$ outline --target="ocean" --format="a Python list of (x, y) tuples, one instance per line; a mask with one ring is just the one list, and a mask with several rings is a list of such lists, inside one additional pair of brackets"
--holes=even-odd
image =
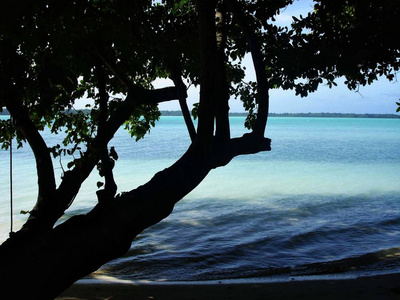
[[(167, 218), (139, 235), (126, 255), (107, 264), (87, 278), (109, 278), (134, 281), (140, 280), (172, 282), (255, 279), (284, 280), (330, 276), (344, 277), (400, 272), (400, 119), (311, 118), (271, 117), (268, 122), (266, 136), (272, 139), (272, 151), (235, 158), (228, 166), (214, 170), (199, 186), (176, 205), (173, 213)], [(190, 142), (182, 117), (164, 116), (145, 138), (137, 142), (121, 129), (109, 146), (114, 146), (119, 156), (115, 169), (115, 176), (119, 191), (130, 190), (146, 182), (158, 171), (167, 167), (183, 154)], [(16, 150), (14, 144), (13, 163), (13, 231), (17, 230), (28, 216), (19, 213), (33, 208), (37, 190), (33, 155), (28, 147)], [(5, 241), (10, 230), (9, 153), (0, 150), (0, 241)], [(95, 194), (98, 175), (94, 174), (84, 184), (79, 195), (63, 219), (75, 214), (87, 212), (97, 202)], [(244, 117), (231, 117), (232, 136), (240, 136), (247, 131), (243, 126)], [(58, 178), (68, 161), (64, 159), (53, 162)], [(60, 136), (51, 137), (45, 132), (50, 147), (61, 140)]]

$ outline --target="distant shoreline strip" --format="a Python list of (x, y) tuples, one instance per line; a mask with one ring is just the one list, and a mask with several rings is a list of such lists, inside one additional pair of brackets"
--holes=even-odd
[[(367, 114), (345, 113), (269, 113), (269, 117), (308, 117), (331, 118), (370, 118), (393, 119), (400, 119), (400, 114), (371, 114), (365, 113)], [(161, 111), (161, 116), (182, 116), (181, 111)], [(237, 113), (233, 112), (229, 114), (232, 117), (246, 117), (248, 113)], [(4, 107), (0, 115), (9, 115), (9, 113)], [(90, 110), (84, 109), (81, 111), (87, 111), (89, 112)]]
[[(309, 117), (332, 118), (376, 118), (395, 119), (399, 119), (400, 115), (392, 114), (366, 114), (344, 113), (269, 113), (269, 117)], [(181, 111), (161, 111), (162, 116), (182, 116)], [(232, 117), (246, 117), (248, 113), (230, 113), (229, 115)]]

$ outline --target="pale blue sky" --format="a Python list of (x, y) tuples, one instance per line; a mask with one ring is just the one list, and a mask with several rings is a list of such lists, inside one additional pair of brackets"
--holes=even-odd
[[(270, 94), (270, 111), (275, 113), (314, 112), (360, 113), (395, 113), (397, 106), (395, 102), (399, 100), (400, 96), (400, 86), (399, 82), (389, 82), (387, 79), (383, 78), (369, 86), (359, 88), (359, 93), (348, 90), (341, 79), (337, 80), (338, 86), (330, 89), (326, 86), (321, 86), (318, 91), (304, 98), (295, 95), (294, 91), (271, 90)], [(278, 25), (289, 25), (293, 15), (306, 15), (308, 11), (312, 10), (312, 1), (306, 0), (298, 0), (291, 6), (287, 8), (278, 16), (277, 21)], [(179, 105), (177, 101), (166, 103), (160, 105), (160, 110), (179, 110)], [(198, 101), (198, 89), (191, 88), (189, 91), (189, 106)], [(240, 112), (244, 111), (239, 100), (230, 100), (231, 112)], [(248, 73), (247, 78), (254, 81), (254, 74), (252, 71), (251, 60), (247, 58), (246, 63)], [(161, 87), (169, 84), (163, 81), (156, 82), (156, 87)]]

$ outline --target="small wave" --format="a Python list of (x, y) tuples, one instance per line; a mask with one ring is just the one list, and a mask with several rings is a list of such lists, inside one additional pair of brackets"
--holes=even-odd
[(361, 255), (339, 260), (315, 263), (297, 266), (291, 269), (291, 274), (296, 276), (313, 275), (334, 274), (352, 272), (370, 272), (375, 273), (386, 272), (388, 273), (395, 270), (400, 271), (400, 247), (394, 247), (396, 248), (385, 249)]
[(338, 260), (299, 265), (297, 266), (276, 268), (270, 267), (271, 268), (248, 269), (244, 268), (240, 270), (227, 270), (220, 272), (213, 270), (206, 271), (191, 279), (195, 280), (236, 279), (264, 278), (272, 280), (278, 278), (285, 279), (297, 277), (312, 277), (326, 275), (330, 278), (333, 276), (337, 278), (357, 277), (362, 276), (400, 272), (400, 247), (396, 247), (389, 249), (385, 249), (375, 252), (368, 253), (363, 255)]
[(166, 220), (147, 230), (137, 237), (130, 250), (125, 256), (105, 266), (102, 270), (107, 274), (125, 279), (132, 279), (179, 281), (251, 278), (278, 276), (314, 276), (355, 272), (370, 273), (400, 271), (400, 257), (399, 244), (400, 232), (398, 212), (400, 208), (397, 195), (348, 197), (316, 196), (312, 195), (308, 197), (276, 198), (263, 201), (254, 201), (250, 204), (240, 200), (208, 199), (196, 201), (186, 201)]

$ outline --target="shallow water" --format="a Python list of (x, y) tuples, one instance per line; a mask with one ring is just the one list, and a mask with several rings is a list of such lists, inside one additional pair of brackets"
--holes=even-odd
[[(212, 171), (199, 187), (177, 204), (172, 215), (162, 222), (146, 230), (136, 239), (128, 253), (123, 257), (106, 265), (96, 273), (123, 279), (137, 279), (178, 281), (248, 278), (287, 274), (296, 276), (348, 272), (380, 273), (400, 270), (400, 187), (399, 181), (400, 119), (276, 118), (269, 119), (267, 136), (272, 139), (272, 151), (235, 158), (228, 166)], [(184, 152), (190, 141), (181, 117), (163, 117), (155, 129), (137, 144), (122, 132), (118, 132), (111, 146), (115, 146), (120, 158), (117, 163), (115, 176), (120, 191), (129, 190), (147, 181), (158, 171), (168, 166)], [(34, 162), (29, 149), (25, 148), (14, 152), (14, 209), (15, 227), (21, 226), (27, 216), (18, 214), (21, 209), (28, 210), (33, 206), (36, 191)], [(8, 154), (0, 150), (0, 186), (1, 240), (5, 239), (9, 231), (8, 168)], [(93, 176), (85, 184), (67, 216), (87, 211), (96, 201), (95, 195), (97, 176)], [(243, 117), (230, 118), (234, 136), (241, 136), (245, 131), (242, 125)], [(61, 173), (61, 166), (56, 162), (57, 171)]]

